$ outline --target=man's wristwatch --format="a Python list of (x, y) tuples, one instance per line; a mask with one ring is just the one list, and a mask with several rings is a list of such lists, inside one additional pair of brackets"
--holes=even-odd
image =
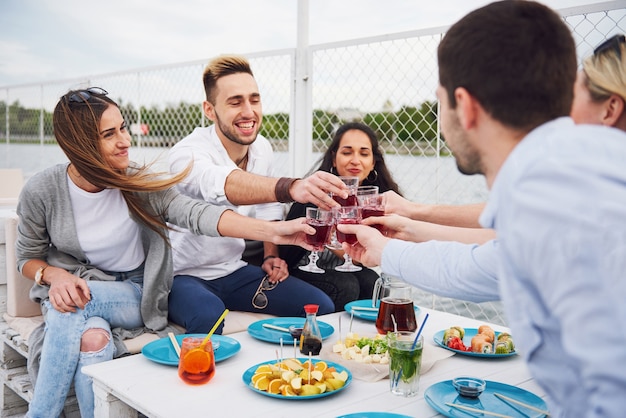
[(35, 281), (38, 285), (43, 286), (47, 286), (47, 283), (44, 282), (44, 273), (45, 269), (50, 265), (44, 265), (46, 266), (41, 266), (36, 272), (35, 277)]

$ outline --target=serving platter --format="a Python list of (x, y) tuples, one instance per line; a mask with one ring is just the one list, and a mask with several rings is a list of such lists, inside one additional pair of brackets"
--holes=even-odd
[(535, 418), (544, 417), (547, 415), (499, 398), (496, 393), (545, 411), (547, 407), (545, 401), (533, 393), (518, 387), (494, 381), (486, 381), (486, 387), (484, 391), (479, 397), (474, 399), (460, 396), (452, 384), (452, 380), (446, 380), (432, 385), (423, 393), (426, 401), (434, 410), (447, 417), (474, 416), (489, 416), (471, 412), (465, 412), (460, 409), (446, 405), (448, 403), (496, 413), (515, 418)]
[[(345, 383), (341, 388), (331, 391), (324, 392), (319, 394), (307, 396), (287, 396), (280, 394), (271, 393), (255, 388), (252, 379), (258, 367), (267, 364), (274, 364), (278, 361), (273, 360), (256, 364), (245, 371), (242, 376), (243, 381), (249, 389), (262, 395), (274, 398), (288, 400), (310, 400), (335, 395), (345, 390), (349, 386), (353, 379), (352, 374), (347, 368), (331, 361), (311, 359), (312, 363), (315, 364), (321, 361), (327, 364), (327, 367), (334, 367), (338, 373), (344, 371), (348, 374), (348, 378)], [(298, 358), (302, 362), (308, 361), (308, 358)]]
[[(378, 314), (378, 307), (372, 307), (372, 299), (365, 299), (363, 300), (358, 300), (350, 302), (344, 305), (344, 309), (347, 313), (352, 314), (356, 317), (365, 320), (375, 322), (377, 318)], [(416, 317), (420, 314), (420, 309), (418, 306), (414, 306), (415, 313)]]
[[(504, 354), (486, 353), (477, 353), (469, 351), (464, 351), (451, 348), (445, 345), (443, 341), (443, 337), (445, 330), (441, 330), (434, 334), (433, 338), (435, 343), (442, 347), (446, 349), (462, 355), (474, 357), (489, 358), (504, 358), (512, 356), (517, 355), (517, 351), (513, 351), (509, 353)], [(478, 328), (465, 328), (465, 334), (463, 339), (463, 343), (467, 346), (471, 346), (471, 340), (478, 332)], [(495, 332), (496, 339), (501, 332)]]
[[(157, 363), (173, 366), (178, 366), (179, 359), (175, 351), (169, 338), (165, 337), (147, 344), (142, 349), (142, 354), (148, 359)], [(211, 339), (214, 349), (215, 361), (218, 362), (225, 360), (233, 356), (239, 352), (241, 347), (240, 343), (232, 337), (217, 335), (212, 335)], [(204, 338), (207, 334), (183, 334), (175, 336), (180, 347), (184, 338), (189, 337), (195, 337)]]
[[(247, 331), (253, 337), (259, 340), (279, 344), (281, 339), (286, 343), (290, 343), (293, 339), (289, 332), (285, 332), (270, 328), (267, 328), (262, 325), (267, 324), (286, 329), (291, 325), (298, 327), (303, 327), (306, 318), (296, 317), (278, 317), (276, 318), (270, 318), (257, 321), (249, 325)], [(327, 323), (319, 320), (316, 322), (318, 323), (323, 340), (327, 338), (334, 333), (334, 327)]]

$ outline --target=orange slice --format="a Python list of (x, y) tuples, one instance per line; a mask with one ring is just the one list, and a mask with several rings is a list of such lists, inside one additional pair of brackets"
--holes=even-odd
[(183, 369), (189, 373), (194, 374), (204, 373), (208, 371), (210, 367), (211, 361), (210, 354), (202, 349), (197, 348), (190, 351), (184, 356), (183, 361)]
[(266, 376), (263, 376), (255, 382), (254, 385), (255, 388), (263, 391), (267, 391), (270, 383), (270, 379)]
[(281, 379), (275, 379), (270, 381), (268, 387), (267, 391), (272, 394), (280, 394), (281, 392), (281, 387), (283, 383)]
[(314, 369), (317, 370), (318, 370), (322, 372), (326, 370), (328, 367), (327, 363), (323, 361), (319, 361), (315, 364)]

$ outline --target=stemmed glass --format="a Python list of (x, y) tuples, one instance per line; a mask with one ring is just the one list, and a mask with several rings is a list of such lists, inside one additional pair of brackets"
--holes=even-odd
[(333, 214), (331, 211), (322, 210), (322, 209), (308, 207), (310, 208), (306, 208), (306, 223), (314, 228), (317, 232), (313, 235), (306, 235), (306, 242), (314, 247), (314, 249), (309, 256), (309, 262), (307, 265), (298, 267), (302, 270), (315, 273), (324, 273), (326, 270), (319, 268), (316, 264), (319, 258), (318, 252), (322, 249), (329, 239), (330, 233), (334, 223)]
[[(362, 209), (362, 218), (364, 219), (373, 216), (384, 216), (385, 212), (385, 195), (379, 194), (377, 186), (362, 186), (358, 188), (357, 196), (359, 205)], [(383, 233), (383, 226), (379, 224), (372, 225), (382, 233)]]
[[(359, 224), (362, 218), (361, 208), (357, 206), (343, 206), (345, 207), (333, 208), (333, 212), (336, 225), (343, 224)], [(363, 269), (359, 266), (354, 265), (350, 256), (344, 252), (344, 259), (346, 261), (342, 265), (335, 267), (335, 270), (343, 272), (355, 272)], [(347, 234), (336, 230), (337, 238), (340, 243), (346, 242), (353, 246), (357, 241), (356, 234)]]
[[(331, 194), (331, 197), (338, 203), (342, 206), (358, 206), (357, 193), (359, 182), (359, 177), (355, 176), (338, 176), (344, 183), (348, 188), (348, 197), (344, 199), (340, 196)], [(336, 229), (333, 227), (330, 243), (326, 246), (330, 249), (341, 250), (341, 245), (336, 236)]]

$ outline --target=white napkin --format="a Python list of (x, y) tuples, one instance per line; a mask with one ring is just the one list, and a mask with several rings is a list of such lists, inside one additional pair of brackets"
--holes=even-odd
[[(334, 353), (332, 349), (332, 344), (328, 343), (323, 345), (319, 358), (325, 361), (331, 361), (347, 368), (352, 374), (354, 379), (370, 382), (378, 381), (389, 377), (389, 364), (370, 363), (370, 364), (356, 362), (355, 360), (348, 360), (343, 358), (340, 353)], [(433, 345), (425, 345), (422, 354), (422, 359), (420, 375), (427, 373), (437, 361), (450, 357), (456, 353)]]

